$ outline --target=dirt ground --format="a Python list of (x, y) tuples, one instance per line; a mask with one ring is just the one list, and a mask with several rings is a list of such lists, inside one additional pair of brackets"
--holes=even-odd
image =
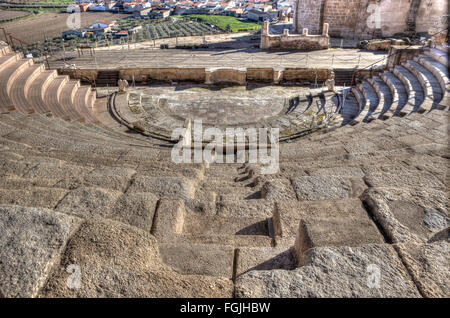
[[(2, 24), (1, 27), (5, 28), (7, 32), (11, 33), (16, 37), (26, 42), (30, 43), (43, 40), (47, 37), (52, 37), (60, 34), (64, 31), (70, 29), (67, 25), (67, 19), (70, 15), (67, 13), (48, 12), (32, 18), (23, 19)], [(109, 20), (113, 21), (129, 15), (123, 14), (115, 14), (107, 12), (83, 12), (81, 15), (81, 26), (84, 27), (88, 26), (96, 22), (104, 20)], [(3, 35), (0, 33), (0, 39), (4, 40)]]
[(5, 10), (1, 10), (0, 8), (0, 22), (4, 21), (2, 20), (7, 20), (11, 19), (25, 16), (29, 14), (27, 11), (21, 11)]

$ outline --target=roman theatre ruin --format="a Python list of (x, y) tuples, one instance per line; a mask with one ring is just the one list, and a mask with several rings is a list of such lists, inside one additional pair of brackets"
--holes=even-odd
[[(134, 46), (98, 48), (89, 53), (69, 52), (46, 63), (33, 62), (2, 42), (0, 52), (0, 297), (418, 297), (450, 297), (448, 169), (449, 100), (448, 51), (447, 42), (398, 45), (389, 39), (389, 51), (338, 48), (313, 51), (248, 48), (164, 49)], [(248, 162), (252, 140), (243, 140), (244, 162), (228, 163), (205, 162), (174, 163), (170, 151), (181, 139), (173, 139), (172, 131), (185, 128), (184, 145), (191, 145), (193, 123), (201, 119), (204, 128), (278, 128), (279, 169), (273, 174), (263, 174), (264, 163)], [(329, 23), (329, 33), (353, 34), (351, 27), (335, 27), (328, 14), (342, 2), (364, 3), (369, 1), (298, 1), (296, 27), (321, 38), (323, 23)], [(299, 17), (301, 4), (319, 14), (305, 26)], [(376, 286), (368, 286), (368, 272), (375, 268), (382, 272)], [(69, 276), (80, 270), (80, 285), (67, 284)]]

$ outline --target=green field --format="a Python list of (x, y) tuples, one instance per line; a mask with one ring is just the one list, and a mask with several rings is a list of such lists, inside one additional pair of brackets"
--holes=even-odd
[(229, 25), (231, 32), (238, 32), (242, 30), (258, 30), (262, 27), (258, 23), (246, 22), (241, 21), (234, 17), (230, 16), (210, 15), (194, 14), (192, 15), (184, 15), (183, 17), (200, 19), (201, 21), (212, 24), (218, 27), (223, 30), (226, 30), (228, 25)]

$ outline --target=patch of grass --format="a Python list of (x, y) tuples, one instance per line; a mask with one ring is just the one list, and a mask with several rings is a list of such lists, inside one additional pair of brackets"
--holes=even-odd
[(256, 23), (240, 21), (235, 17), (230, 16), (210, 15), (194, 14), (192, 15), (187, 15), (181, 16), (187, 18), (195, 18), (200, 20), (203, 22), (211, 24), (216, 26), (225, 31), (226, 31), (229, 25), (229, 31), (234, 32), (238, 32), (244, 30), (259, 30), (262, 26)]

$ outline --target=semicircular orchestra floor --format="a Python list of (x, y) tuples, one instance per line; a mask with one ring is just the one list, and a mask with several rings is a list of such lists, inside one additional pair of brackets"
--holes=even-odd
[[(310, 89), (302, 87), (274, 85), (250, 85), (244, 86), (189, 84), (181, 85), (158, 85), (132, 88), (128, 90), (129, 95), (128, 106), (134, 118), (139, 120), (145, 127), (146, 131), (170, 134), (173, 129), (184, 127), (186, 119), (201, 121), (204, 127), (217, 127), (221, 128), (232, 127), (253, 128), (272, 127), (280, 129), (280, 137), (306, 130), (311, 127), (311, 123), (321, 119), (327, 108), (334, 108), (338, 105), (325, 104), (325, 99), (317, 97), (317, 101), (313, 100)], [(330, 109), (329, 113), (336, 111)]]

